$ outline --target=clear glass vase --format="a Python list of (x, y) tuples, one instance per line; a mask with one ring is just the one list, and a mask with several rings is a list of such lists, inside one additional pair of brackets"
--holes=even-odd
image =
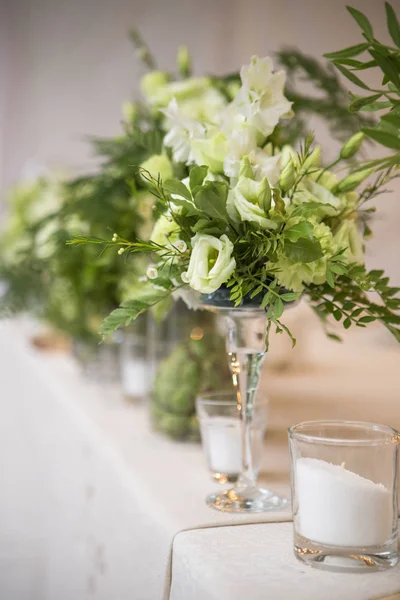
[(287, 505), (287, 499), (280, 496), (274, 492), (257, 486), (257, 474), (253, 464), (251, 439), (254, 410), (262, 363), (266, 353), (265, 346), (265, 336), (267, 321), (266, 312), (255, 305), (250, 304), (237, 308), (233, 308), (230, 302), (211, 297), (201, 298), (203, 308), (219, 313), (225, 319), (226, 335), (226, 348), (228, 356), (228, 360), (237, 399), (237, 407), (241, 424), (242, 464), (242, 469), (237, 482), (233, 488), (213, 493), (208, 496), (206, 500), (208, 506), (222, 511), (233, 512), (260, 512), (275, 511), (281, 509)]

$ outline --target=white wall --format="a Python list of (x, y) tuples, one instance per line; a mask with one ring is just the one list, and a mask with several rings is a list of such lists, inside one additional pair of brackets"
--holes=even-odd
[[(118, 133), (121, 103), (137, 94), (138, 77), (143, 70), (136, 60), (126, 34), (131, 25), (139, 27), (158, 59), (161, 68), (173, 68), (176, 48), (179, 43), (188, 43), (194, 55), (196, 72), (223, 72), (236, 69), (254, 53), (265, 54), (283, 46), (297, 45), (305, 52), (319, 56), (324, 52), (356, 43), (360, 40), (359, 29), (345, 9), (346, 0), (146, 0), (15, 0), (11, 2), (0, 0), (1, 7), (8, 17), (1, 19), (1, 43), (8, 51), (1, 52), (0, 66), (8, 75), (1, 74), (0, 110), (5, 115), (0, 154), (3, 146), (2, 186), (7, 186), (18, 180), (28, 164), (46, 164), (52, 167), (77, 169), (89, 164), (89, 148), (83, 136), (91, 134), (108, 136)], [(378, 199), (382, 210), (375, 225), (376, 239), (370, 245), (370, 263), (386, 265), (400, 283), (400, 270), (396, 258), (396, 234), (400, 216), (397, 194)], [(384, 0), (351, 0), (351, 4), (363, 10), (375, 25), (377, 37), (386, 38)], [(400, 10), (400, 0), (391, 0), (396, 10)], [(321, 140), (329, 144), (329, 140), (324, 133)], [(5, 89), (6, 97), (2, 103), (1, 96)]]

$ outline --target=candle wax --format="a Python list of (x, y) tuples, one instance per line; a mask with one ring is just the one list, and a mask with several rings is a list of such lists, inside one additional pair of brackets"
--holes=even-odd
[(213, 424), (207, 427), (207, 437), (208, 451), (211, 470), (214, 472), (232, 475), (240, 473), (242, 469), (241, 434), (240, 420), (227, 417), (216, 417), (212, 419)]
[(137, 397), (142, 397), (148, 394), (150, 390), (151, 380), (151, 369), (148, 363), (144, 360), (123, 360), (121, 363), (121, 383), (123, 392), (126, 396), (134, 398)]
[(385, 543), (391, 538), (393, 517), (392, 498), (391, 493), (382, 484), (378, 484), (338, 465), (311, 458), (299, 458), (296, 463), (296, 488), (298, 503), (298, 511), (296, 520), (298, 532), (304, 537), (321, 544), (352, 547), (379, 546)]

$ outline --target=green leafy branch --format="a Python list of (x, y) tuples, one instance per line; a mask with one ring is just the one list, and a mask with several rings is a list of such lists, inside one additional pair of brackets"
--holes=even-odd
[[(307, 287), (312, 306), (322, 321), (326, 323), (327, 316), (332, 315), (335, 320), (343, 322), (343, 327), (347, 329), (354, 325), (364, 328), (369, 322), (380, 321), (400, 342), (400, 317), (396, 312), (400, 307), (400, 298), (395, 297), (400, 289), (389, 285), (389, 278), (380, 270), (367, 271), (363, 266), (357, 265), (345, 266), (337, 260), (336, 265), (340, 268), (335, 270), (336, 277), (333, 281), (330, 277), (325, 284), (320, 286), (311, 285)], [(379, 304), (373, 301), (369, 295), (370, 292), (375, 292), (381, 300)], [(331, 337), (338, 338), (331, 333)]]
[[(348, 10), (362, 30), (362, 34), (366, 41), (338, 51), (325, 54), (342, 75), (358, 87), (371, 93), (363, 96), (352, 95), (352, 100), (349, 106), (350, 113), (354, 114), (363, 111), (373, 112), (382, 110), (386, 110), (375, 128), (363, 127), (362, 131), (370, 138), (388, 148), (399, 151), (400, 145), (400, 25), (395, 12), (390, 3), (385, 3), (388, 31), (395, 45), (395, 46), (384, 44), (377, 40), (374, 34), (373, 28), (367, 17), (359, 10), (348, 6)], [(372, 88), (355, 73), (377, 67), (382, 73), (382, 87), (378, 89)], [(399, 164), (400, 156), (398, 152), (394, 157), (374, 161), (374, 168), (384, 168)], [(368, 61), (362, 61), (355, 58), (366, 52), (370, 55)]]

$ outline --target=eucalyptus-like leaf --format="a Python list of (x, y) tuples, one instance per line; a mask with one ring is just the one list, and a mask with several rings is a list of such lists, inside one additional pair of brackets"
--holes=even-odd
[(374, 35), (372, 26), (367, 17), (360, 11), (352, 7), (348, 6), (347, 5), (347, 9), (359, 25), (363, 31), (366, 37), (369, 41), (373, 39)]
[(387, 78), (389, 82), (390, 81), (396, 86), (398, 93), (400, 90), (400, 78), (399, 76), (400, 62), (389, 56), (386, 57), (382, 55), (374, 49), (370, 49), (369, 51), (371, 55), (375, 60), (380, 67)]
[(337, 51), (329, 53), (325, 53), (323, 56), (328, 59), (337, 60), (350, 58), (358, 55), (368, 49), (369, 44), (364, 42), (359, 44), (348, 47), (342, 50)]
[(368, 90), (370, 89), (364, 82), (351, 71), (339, 63), (335, 61), (333, 61), (333, 62), (338, 70), (348, 79), (353, 83), (359, 87), (363, 89)]
[(358, 112), (359, 110), (376, 102), (380, 98), (382, 94), (378, 93), (362, 97), (358, 97), (351, 102), (349, 106), (349, 111), (352, 113)]
[(382, 131), (377, 129), (364, 128), (362, 131), (369, 137), (383, 145), (389, 148), (400, 150), (400, 137), (387, 132)]

